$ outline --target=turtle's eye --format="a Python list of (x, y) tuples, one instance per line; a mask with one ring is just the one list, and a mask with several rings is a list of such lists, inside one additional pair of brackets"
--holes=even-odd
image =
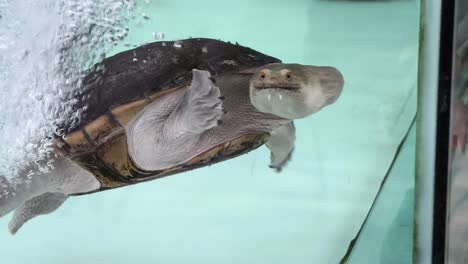
[(290, 73), (288, 73), (287, 75), (286, 73), (286, 78), (288, 79), (292, 79), (290, 78), (292, 77)]
[(270, 76), (271, 72), (270, 70), (266, 69), (262, 69), (262, 70), (258, 72), (258, 77), (257, 77), (260, 81), (264, 81)]

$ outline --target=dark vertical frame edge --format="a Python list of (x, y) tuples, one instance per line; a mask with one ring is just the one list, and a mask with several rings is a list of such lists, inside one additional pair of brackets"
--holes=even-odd
[(448, 201), (448, 186), (450, 127), (451, 91), (452, 85), (452, 66), (454, 27), (455, 5), (455, 0), (441, 0), (441, 21), (440, 40), (439, 57), (437, 109), (436, 140), (435, 150), (434, 193), (432, 237), (432, 263), (437, 264), (444, 263), (445, 259), (447, 207)]

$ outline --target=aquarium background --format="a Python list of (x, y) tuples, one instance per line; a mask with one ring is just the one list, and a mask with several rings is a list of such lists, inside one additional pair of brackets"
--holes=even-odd
[[(70, 198), (56, 213), (31, 220), (14, 237), (8, 233), (7, 226), (10, 215), (0, 219), (0, 240), (2, 261), (18, 264), (29, 263), (244, 263), (338, 263), (344, 259), (351, 263), (412, 263), (412, 222), (414, 178), (414, 150), (416, 131), (412, 128), (416, 112), (419, 22), (419, 1), (358, 1), (294, 0), (218, 1), (148, 0), (137, 1), (128, 24), (128, 36), (106, 54), (108, 56), (147, 42), (195, 37), (209, 37), (238, 43), (291, 63), (334, 66), (343, 73), (345, 80), (344, 90), (337, 102), (310, 117), (296, 121), (297, 138), (294, 156), (281, 174), (268, 169), (269, 151), (264, 147), (238, 158), (208, 167), (146, 183), (91, 195)], [(46, 14), (55, 10), (49, 1), (38, 1), (29, 15), (36, 15), (46, 29), (49, 23), (68, 23), (64, 21), (47, 20)], [(7, 110), (0, 119), (11, 132), (1, 137), (14, 137), (14, 123), (19, 131), (29, 129)], [(33, 27), (18, 27), (43, 42), (51, 41), (52, 32), (42, 39)], [(43, 64), (44, 57), (38, 56), (29, 63)], [(5, 96), (16, 88), (0, 86)], [(24, 88), (29, 92), (42, 91), (37, 86)], [(1, 37), (2, 42), (15, 39), (14, 35)], [(23, 113), (22, 119), (41, 118)], [(14, 154), (15, 149), (7, 146), (7, 150)], [(34, 18), (25, 22), (34, 24)]]

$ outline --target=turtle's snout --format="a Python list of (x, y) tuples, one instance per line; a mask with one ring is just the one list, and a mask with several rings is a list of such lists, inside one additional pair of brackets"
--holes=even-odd
[(333, 67), (320, 67), (310, 66), (306, 68), (308, 77), (308, 81), (303, 90), (304, 100), (304, 116), (309, 115), (321, 110), (322, 108), (335, 102), (341, 94), (343, 88), (344, 80), (340, 71)]
[(338, 99), (342, 92), (344, 84), (344, 80), (343, 76), (339, 70), (333, 67), (321, 67), (319, 76), (320, 86), (321, 84), (323, 94), (327, 97), (327, 104), (334, 103)]

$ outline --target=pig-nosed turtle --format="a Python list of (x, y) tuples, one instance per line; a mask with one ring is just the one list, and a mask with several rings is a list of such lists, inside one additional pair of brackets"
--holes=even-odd
[(211, 39), (189, 39), (175, 42), (156, 42), (109, 57), (96, 65), (83, 80), (82, 88), (74, 95), (74, 108), (83, 111), (79, 120), (59, 125), (64, 135), (55, 138), (54, 168), (47, 173), (36, 175), (27, 183), (12, 185), (0, 176), (0, 194), (11, 193), (0, 198), (0, 217), (15, 209), (9, 228), (13, 234), (27, 221), (35, 216), (52, 212), (60, 206), (69, 196), (90, 193), (134, 184), (208, 165), (241, 155), (264, 144), (271, 150), (271, 167), (279, 171), (289, 159), (294, 146), (295, 130), (292, 120), (305, 117), (334, 102), (342, 92), (343, 78), (339, 71), (332, 67), (322, 67), (294, 64), (283, 64), (278, 60), (242, 46)]

